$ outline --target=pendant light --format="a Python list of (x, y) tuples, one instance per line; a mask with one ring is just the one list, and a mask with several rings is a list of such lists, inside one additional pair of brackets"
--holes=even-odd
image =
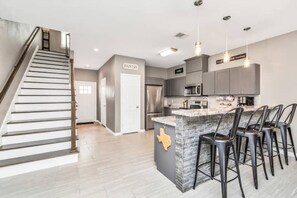
[(230, 21), (231, 17), (232, 16), (227, 16), (223, 17), (223, 20), (226, 21), (226, 25), (225, 36), (225, 51), (223, 61), (226, 63), (230, 61), (230, 55), (228, 51), (228, 33), (227, 28), (228, 30), (227, 23), (229, 19)]
[[(249, 67), (250, 66), (249, 51), (248, 46), (249, 48), (248, 39), (248, 35), (247, 35), (246, 36), (246, 57), (244, 63), (244, 67)], [(246, 33), (247, 34), (250, 29), (251, 29), (251, 27), (247, 27), (243, 29)]]
[[(201, 54), (202, 50), (202, 46), (200, 40), (200, 28), (199, 15), (199, 11), (198, 13), (198, 17), (197, 32), (197, 40), (195, 44), (195, 48), (194, 52), (196, 56), (202, 55)], [(197, 0), (199, 1), (195, 1), (194, 4), (194, 5), (198, 7), (202, 5), (203, 3), (203, 1), (201, 0)]]

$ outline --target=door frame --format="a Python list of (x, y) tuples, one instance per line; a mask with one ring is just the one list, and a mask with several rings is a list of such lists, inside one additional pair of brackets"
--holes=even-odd
[[(106, 108), (107, 110), (106, 103), (107, 103), (106, 96), (106, 78), (104, 78), (100, 80), (100, 89), (101, 89), (99, 93), (100, 93), (100, 121), (103, 126), (106, 127), (107, 123), (107, 113)], [(105, 92), (104, 97), (105, 95), (105, 108), (102, 108), (104, 107), (102, 105), (104, 104), (102, 103), (103, 95), (102, 87), (103, 87), (102, 85), (104, 84), (104, 88)], [(103, 115), (104, 113), (105, 115), (105, 122), (102, 121)], [(106, 109), (105, 110), (105, 112), (103, 112), (103, 109)]]
[[(121, 127), (120, 130), (122, 134), (137, 132), (140, 132), (141, 130), (141, 119), (142, 121), (141, 114), (142, 105), (141, 102), (141, 75), (139, 74), (135, 74), (121, 73), (120, 76), (120, 94), (121, 95), (120, 100), (120, 117), (121, 115), (120, 122), (121, 122), (120, 127)], [(122, 90), (122, 77), (124, 77), (125, 76), (134, 76), (139, 78), (139, 117), (140, 115), (139, 124), (139, 129), (136, 130), (138, 131), (130, 131), (132, 132), (123, 131), (123, 104), (122, 95), (124, 92)]]

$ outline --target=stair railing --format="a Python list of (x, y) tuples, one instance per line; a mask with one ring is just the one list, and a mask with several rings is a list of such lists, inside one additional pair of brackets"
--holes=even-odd
[(71, 94), (71, 152), (77, 152), (76, 139), (76, 103), (75, 94), (74, 75), (74, 61), (72, 57), (70, 57), (70, 38), (70, 34), (66, 34), (66, 55), (69, 59), (70, 58), (70, 70), (69, 72), (70, 76)]
[(10, 75), (2, 89), (0, 93), (0, 104), (1, 104), (15, 77), (23, 62), (26, 56), (28, 51), (32, 45), (33, 42), (36, 36), (40, 30), (42, 28), (38, 27), (35, 27), (35, 28), (27, 40), (23, 47), (22, 53), (20, 55)]

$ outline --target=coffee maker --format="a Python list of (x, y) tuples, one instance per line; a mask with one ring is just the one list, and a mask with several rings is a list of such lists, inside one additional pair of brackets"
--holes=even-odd
[(237, 104), (237, 106), (253, 106), (254, 104), (254, 97), (240, 96), (242, 97), (238, 97)]

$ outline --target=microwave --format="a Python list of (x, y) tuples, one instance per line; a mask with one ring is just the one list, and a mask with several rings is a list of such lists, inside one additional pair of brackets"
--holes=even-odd
[(202, 94), (202, 84), (198, 84), (200, 85), (190, 86), (186, 86), (184, 92), (184, 96), (191, 96), (189, 97), (194, 96), (201, 96)]

